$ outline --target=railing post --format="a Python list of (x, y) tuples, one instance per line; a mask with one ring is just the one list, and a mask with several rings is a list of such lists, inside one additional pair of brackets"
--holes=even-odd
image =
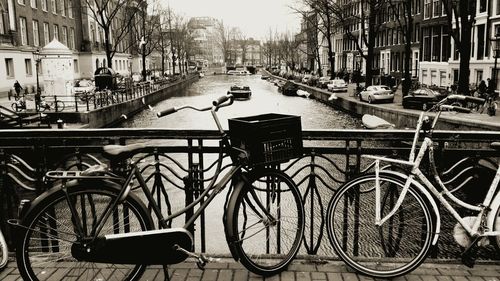
[(75, 107), (75, 111), (78, 112), (78, 103), (77, 99), (78, 99), (75, 95), (74, 97)]
[(55, 94), (54, 99), (55, 112), (58, 112), (57, 95), (56, 96)]

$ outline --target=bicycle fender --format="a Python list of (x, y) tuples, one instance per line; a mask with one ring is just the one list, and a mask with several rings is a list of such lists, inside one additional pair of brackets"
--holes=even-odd
[(227, 205), (226, 214), (224, 218), (224, 229), (227, 243), (230, 250), (231, 254), (235, 261), (239, 261), (239, 257), (235, 249), (234, 242), (232, 238), (234, 236), (233, 229), (233, 216), (236, 215), (233, 211), (235, 207), (237, 199), (241, 191), (243, 190), (245, 183), (242, 179), (235, 184), (228, 203)]
[[(432, 207), (436, 216), (436, 220), (435, 225), (436, 227), (434, 237), (432, 241), (432, 243), (433, 247), (437, 243), (440, 233), (441, 222), (440, 213), (437, 205), (434, 198), (430, 192), (420, 183), (417, 181), (413, 179), (411, 184), (417, 187), (418, 191), (422, 193), (421, 194), (425, 196)], [(408, 178), (408, 176), (402, 173), (394, 171), (388, 170), (382, 170), (381, 169), (380, 174), (386, 174), (394, 176), (399, 178), (403, 181), (406, 181)]]
[(496, 211), (499, 207), (500, 209), (500, 192), (497, 192), (491, 204), (490, 209), (491, 209), (488, 215), (487, 220), (487, 227), (492, 231), (497, 230), (495, 231), (500, 231), (500, 229), (495, 229), (494, 222), (495, 224), (495, 217)]
[(24, 213), (23, 218), (20, 218), (22, 224), (22, 220), (31, 213), (34, 208), (41, 202), (64, 189), (74, 187), (79, 185), (96, 184), (102, 185), (106, 184), (115, 189), (119, 192), (121, 187), (119, 184), (106, 180), (98, 179), (86, 179), (84, 180), (71, 180), (67, 181), (64, 185), (60, 184), (49, 189), (38, 196), (31, 202), (29, 207), (27, 211), (22, 213)]

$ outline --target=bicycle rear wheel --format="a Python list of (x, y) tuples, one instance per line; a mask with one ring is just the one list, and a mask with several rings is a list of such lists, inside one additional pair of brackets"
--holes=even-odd
[(1, 230), (0, 231), (0, 271), (4, 269), (6, 267), (8, 260), (8, 248), (3, 234)]
[[(105, 184), (105, 182), (93, 181), (93, 184), (83, 184), (66, 188), (66, 193), (60, 189), (50, 191), (32, 203), (32, 208), (27, 214), (21, 225), (17, 248), (17, 261), (19, 270), (23, 280), (138, 280), (144, 271), (146, 265), (121, 265), (89, 262), (77, 260), (73, 255), (72, 246), (78, 243), (88, 243), (92, 238), (92, 230), (112, 201), (116, 199), (117, 190), (114, 186)], [(119, 205), (108, 219), (99, 235), (125, 233), (144, 230), (153, 229), (153, 223), (145, 207), (140, 200), (131, 194)], [(71, 216), (70, 205), (75, 209), (78, 217)], [(82, 232), (77, 228), (76, 221), (80, 221)]]
[[(330, 240), (339, 256), (343, 260), (354, 269), (363, 274), (379, 278), (390, 278), (406, 274), (420, 265), (426, 257), (432, 242), (434, 225), (427, 201), (411, 185), (401, 206), (392, 217), (380, 226), (375, 226), (375, 175), (365, 175), (354, 179), (347, 183), (339, 189), (330, 202), (327, 211), (327, 229)], [(405, 182), (393, 176), (381, 174), (379, 178), (381, 194), (381, 217), (386, 216), (394, 207)]]
[(227, 212), (228, 222), (232, 224), (232, 235), (228, 242), (243, 265), (251, 272), (264, 276), (274, 275), (284, 270), (293, 259), (300, 247), (304, 232), (304, 208), (298, 188), (290, 177), (283, 172), (273, 169), (265, 169), (252, 172), (248, 175), (248, 183), (232, 194)]

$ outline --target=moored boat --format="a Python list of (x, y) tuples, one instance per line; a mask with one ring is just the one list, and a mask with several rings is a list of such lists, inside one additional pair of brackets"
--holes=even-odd
[(228, 90), (228, 94), (232, 94), (235, 99), (249, 99), (251, 96), (251, 91), (249, 87), (250, 86), (232, 85), (234, 86), (231, 86), (229, 92)]
[(362, 117), (362, 122), (365, 127), (369, 129), (389, 129), (394, 127), (394, 125), (383, 119), (379, 117), (372, 115), (368, 114), (364, 114)]

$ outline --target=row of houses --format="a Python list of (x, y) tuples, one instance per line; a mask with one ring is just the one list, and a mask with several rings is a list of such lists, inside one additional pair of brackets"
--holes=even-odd
[[(402, 27), (398, 23), (398, 17), (404, 17), (404, 5), (411, 5), (412, 16), (411, 53), (410, 68), (412, 77), (419, 80), (423, 84), (447, 87), (457, 83), (459, 75), (459, 57), (456, 45), (450, 33), (451, 28), (457, 26), (453, 19), (451, 24), (447, 16), (443, 0), (408, 0), (392, 2), (394, 6), (386, 5), (386, 9), (381, 9), (377, 15), (378, 33), (367, 35), (375, 37), (374, 53), (372, 57), (372, 64), (373, 84), (383, 83), (384, 77), (393, 76), (399, 83), (403, 77), (405, 52)], [(470, 84), (477, 84), (482, 80), (489, 78), (494, 79), (495, 53), (497, 36), (500, 36), (500, 0), (469, 0), (477, 1), (471, 41), (472, 45), (470, 65)], [(363, 46), (364, 42), (360, 34), (362, 29), (368, 30), (367, 25), (363, 26), (358, 22), (353, 22), (351, 28), (352, 32), (356, 37), (349, 36), (345, 30), (345, 25), (340, 24), (341, 28), (333, 36), (333, 47), (335, 67), (334, 72), (343, 72), (352, 73), (359, 71), (365, 76), (365, 60), (360, 54), (356, 44)], [(315, 34), (311, 35), (311, 20), (304, 17), (301, 32), (302, 36), (314, 41), (318, 40), (321, 61), (319, 67), (311, 51), (310, 42), (302, 45), (308, 55), (303, 58), (303, 66), (317, 72), (320, 66), (325, 74), (330, 71), (330, 65), (328, 59), (328, 48), (324, 37)], [(367, 1), (353, 0), (337, 0), (347, 7), (353, 9), (352, 13), (359, 15)]]
[[(95, 21), (95, 17), (89, 7), (94, 1), (82, 0), (0, 0), (0, 96), (5, 95), (11, 90), (15, 81), (19, 81), (26, 88), (36, 85), (36, 53), (54, 39), (60, 42), (70, 50), (72, 58), (71, 67), (74, 73), (70, 75), (76, 79), (91, 79), (98, 68), (107, 66), (105, 47), (104, 29)], [(116, 51), (112, 59), (113, 70), (117, 73), (124, 76), (140, 75), (142, 68), (142, 56), (138, 51), (140, 41), (134, 32), (141, 32), (139, 28), (128, 27), (126, 36), (116, 44)], [(119, 20), (129, 15), (129, 9), (139, 9), (133, 5), (137, 0), (129, 0), (125, 6), (118, 11), (118, 16), (115, 17), (110, 33), (119, 32), (121, 28)], [(159, 68), (158, 54), (146, 57), (146, 70)], [(144, 9), (142, 13), (137, 13), (135, 21), (138, 25), (142, 22), (140, 18), (146, 13)], [(44, 83), (42, 69), (39, 70), (38, 74), (42, 87)], [(172, 67), (171, 59), (167, 58), (167, 69)], [(108, 0), (109, 6), (114, 0)]]

